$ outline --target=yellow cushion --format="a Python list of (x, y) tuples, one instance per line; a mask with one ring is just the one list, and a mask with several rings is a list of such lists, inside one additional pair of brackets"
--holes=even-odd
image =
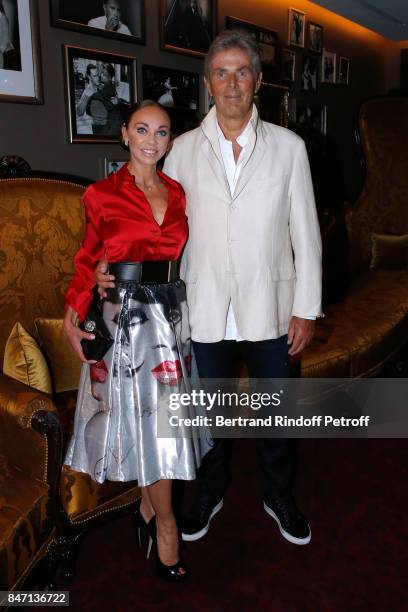
[(76, 355), (64, 333), (62, 319), (55, 319), (35, 318), (35, 324), (41, 346), (47, 357), (51, 372), (56, 393), (77, 389), (79, 382), (80, 372), (82, 364)]
[(48, 394), (52, 394), (52, 383), (48, 367), (45, 359), (37, 342), (23, 327), (18, 321), (14, 326), (6, 343), (4, 357), (3, 370), (6, 375), (19, 381), (31, 387)]
[(403, 269), (408, 267), (408, 234), (402, 235), (387, 235), (372, 233), (372, 254), (370, 267), (374, 269), (378, 268), (389, 269)]

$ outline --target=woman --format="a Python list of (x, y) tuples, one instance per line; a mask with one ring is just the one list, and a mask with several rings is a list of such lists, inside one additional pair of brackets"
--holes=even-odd
[[(152, 533), (151, 520), (155, 515), (158, 572), (164, 579), (179, 581), (185, 578), (186, 570), (179, 557), (177, 527), (171, 504), (171, 479), (193, 480), (202, 457), (211, 445), (209, 440), (184, 429), (179, 437), (169, 434), (169, 398), (171, 393), (189, 391), (189, 375), (196, 372), (191, 352), (184, 283), (177, 277), (176, 264), (187, 238), (184, 192), (179, 184), (156, 169), (156, 164), (166, 153), (170, 138), (170, 120), (166, 111), (157, 102), (146, 101), (130, 109), (122, 134), (124, 142), (130, 148), (130, 162), (112, 176), (89, 187), (84, 196), (86, 219), (85, 237), (75, 259), (75, 274), (66, 295), (67, 310), (63, 326), (75, 350), (85, 364), (82, 369), (73, 436), (64, 462), (73, 469), (89, 473), (96, 481), (113, 480), (127, 481), (137, 479), (142, 489), (139, 523)], [(116, 278), (116, 287), (110, 291), (103, 305), (103, 318), (115, 342), (98, 363), (85, 359), (80, 339), (92, 340), (93, 335), (77, 329), (78, 322), (85, 318), (92, 299), (95, 264), (104, 254)]]
[(173, 92), (179, 88), (176, 86), (172, 86), (170, 77), (167, 77), (164, 81), (162, 85), (165, 93), (160, 96), (157, 102), (163, 106), (170, 107), (174, 107), (174, 101)]
[(4, 9), (3, 0), (0, 0), (0, 69), (4, 68), (4, 56), (7, 52), (11, 51), (15, 48), (12, 43), (10, 34), (9, 21)]

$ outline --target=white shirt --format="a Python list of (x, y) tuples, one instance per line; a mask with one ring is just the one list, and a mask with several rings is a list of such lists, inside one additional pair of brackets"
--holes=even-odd
[[(88, 21), (88, 26), (97, 28), (102, 29), (106, 29), (107, 18), (104, 14), (103, 16), (95, 18), (92, 19)], [(131, 33), (128, 27), (122, 23), (120, 21), (120, 24), (117, 30), (108, 30), (117, 33), (131, 35)]]
[[(232, 142), (226, 139), (217, 122), (217, 128), (221, 153), (228, 182), (230, 188), (231, 196), (233, 196), (235, 191), (236, 185), (240, 174), (245, 153), (245, 148), (248, 143), (251, 127), (250, 120), (244, 130), (236, 140), (239, 145), (242, 149), (237, 162), (235, 162)], [(230, 303), (227, 316), (225, 338), (225, 340), (231, 340), (242, 341), (243, 339), (239, 336), (235, 318), (231, 302)]]

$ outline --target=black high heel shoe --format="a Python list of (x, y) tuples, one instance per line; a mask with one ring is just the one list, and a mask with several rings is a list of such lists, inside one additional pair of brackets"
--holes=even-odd
[(144, 542), (147, 536), (146, 555), (147, 560), (150, 555), (153, 543), (156, 537), (156, 522), (154, 517), (147, 523), (141, 513), (140, 509), (142, 498), (139, 498), (136, 503), (135, 512), (134, 510), (133, 517), (134, 523), (137, 529), (138, 537), (139, 548), (144, 548)]
[[(166, 565), (160, 560), (158, 551), (157, 540), (157, 536), (156, 536), (153, 543), (154, 544), (153, 548), (156, 558), (156, 567), (158, 576), (164, 580), (168, 582), (180, 582), (184, 581), (188, 577), (188, 573), (184, 564), (181, 559), (175, 564), (170, 566)], [(184, 573), (180, 573), (180, 569), (184, 569)]]

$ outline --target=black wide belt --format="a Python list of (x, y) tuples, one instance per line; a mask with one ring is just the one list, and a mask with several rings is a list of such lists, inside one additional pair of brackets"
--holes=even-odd
[(109, 263), (109, 274), (114, 274), (116, 283), (125, 282), (134, 282), (143, 284), (154, 283), (167, 283), (179, 279), (178, 266), (178, 261), (147, 261), (143, 262), (123, 262)]

